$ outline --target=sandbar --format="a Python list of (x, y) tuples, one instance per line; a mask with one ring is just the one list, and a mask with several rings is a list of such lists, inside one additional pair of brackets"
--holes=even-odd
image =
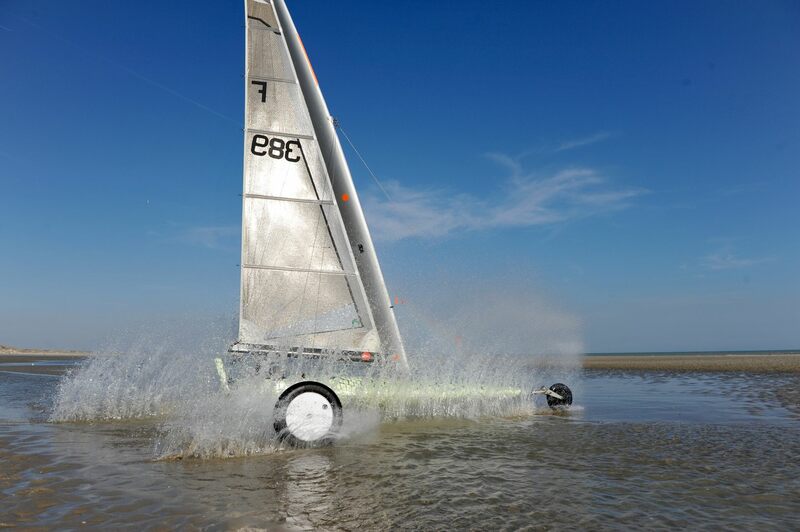
[(736, 354), (714, 355), (649, 355), (645, 356), (633, 355), (611, 355), (587, 356), (583, 358), (583, 368), (588, 369), (596, 369), (638, 371), (675, 371), (698, 372), (735, 372), (758, 373), (800, 373), (800, 352), (789, 354)]

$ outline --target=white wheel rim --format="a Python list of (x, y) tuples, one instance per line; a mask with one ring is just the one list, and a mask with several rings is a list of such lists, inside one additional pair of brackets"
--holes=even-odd
[(333, 406), (323, 395), (315, 392), (303, 392), (292, 399), (287, 408), (286, 415), (286, 423), (288, 431), (297, 439), (308, 442), (317, 440), (327, 435), (332, 428), (334, 419)]

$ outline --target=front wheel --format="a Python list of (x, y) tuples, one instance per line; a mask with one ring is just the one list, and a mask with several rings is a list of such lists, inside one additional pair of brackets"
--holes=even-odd
[(274, 410), (274, 427), (279, 440), (294, 446), (318, 446), (332, 443), (342, 424), (343, 419), (341, 402), (333, 391), (328, 387), (316, 382), (301, 382), (290, 387), (279, 397)]
[(547, 394), (546, 399), (549, 407), (556, 410), (569, 408), (573, 401), (572, 393), (569, 387), (562, 383), (555, 383), (548, 389), (562, 397), (560, 399)]

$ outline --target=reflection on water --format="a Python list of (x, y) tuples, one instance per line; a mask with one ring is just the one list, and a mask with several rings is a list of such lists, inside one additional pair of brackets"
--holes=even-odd
[(316, 522), (324, 523), (325, 516), (335, 516), (330, 493), (335, 493), (335, 487), (332, 483), (332, 460), (328, 455), (320, 453), (304, 453), (300, 452), (289, 460), (286, 466), (282, 484), (284, 511), (288, 522), (300, 526), (314, 526)]
[(715, 423), (764, 423), (791, 424), (799, 418), (800, 395), (790, 392), (798, 389), (799, 376), (791, 374), (684, 373), (678, 374), (663, 372), (632, 372), (593, 370), (586, 372), (590, 382), (582, 401), (592, 406), (589, 412), (590, 419), (601, 421), (631, 421)]
[[(375, 418), (335, 447), (270, 453), (231, 459), (154, 460), (165, 427), (157, 420), (54, 424), (46, 422), (56, 384), (55, 379), (32, 375), (0, 374), (0, 524), (101, 528), (135, 526), (297, 529), (500, 529), (574, 527), (582, 529), (648, 527), (710, 528), (756, 526), (794, 528), (800, 497), (800, 416), (788, 390), (800, 389), (800, 377), (789, 375), (640, 374), (592, 371), (575, 385), (578, 406), (570, 416), (534, 415), (505, 418), (408, 420), (381, 424)], [(208, 435), (220, 429), (207, 426)]]

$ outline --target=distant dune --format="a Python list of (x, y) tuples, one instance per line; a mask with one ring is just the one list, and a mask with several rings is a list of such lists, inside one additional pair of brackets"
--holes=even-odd
[(792, 354), (745, 354), (711, 355), (645, 356), (619, 356), (609, 355), (585, 357), (583, 361), (583, 367), (587, 369), (601, 369), (639, 371), (737, 372), (756, 373), (800, 373), (800, 353)]
[(86, 356), (90, 354), (89, 352), (74, 350), (32, 349), (34, 348), (18, 348), (0, 344), (0, 356), (34, 356), (38, 355), (57, 356)]

